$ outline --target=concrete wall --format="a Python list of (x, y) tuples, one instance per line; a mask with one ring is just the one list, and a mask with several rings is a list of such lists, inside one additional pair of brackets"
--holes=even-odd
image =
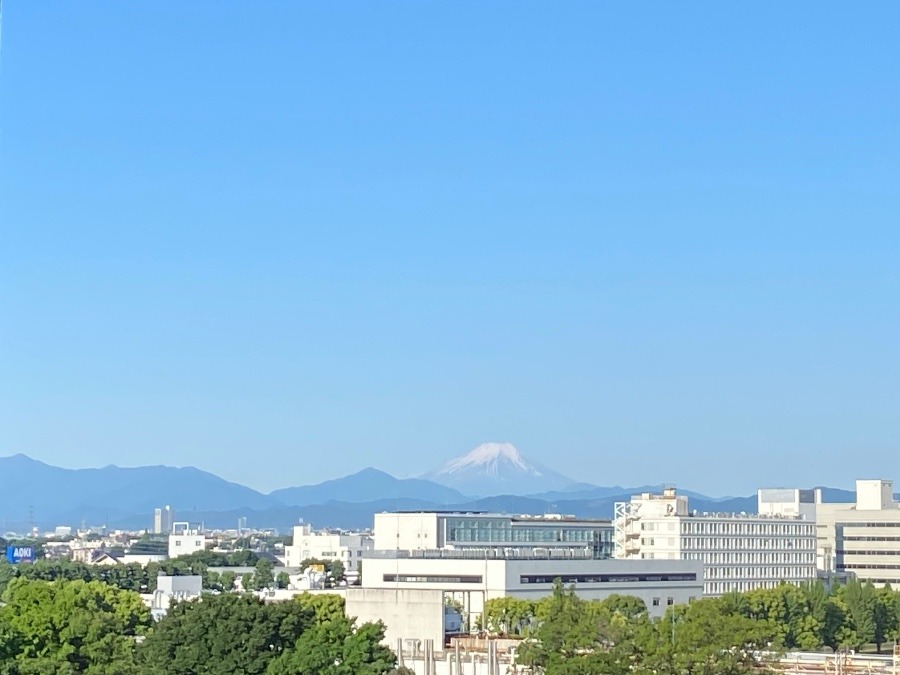
[(396, 645), (398, 639), (434, 640), (435, 647), (443, 645), (444, 637), (444, 611), (443, 594), (440, 590), (352, 588), (347, 588), (345, 599), (346, 614), (351, 617), (356, 617), (358, 624), (382, 620), (386, 625), (385, 644)]
[[(438, 590), (455, 596), (472, 615), (481, 614), (484, 600), (506, 596), (539, 599), (552, 593), (552, 578), (569, 575), (629, 575), (633, 580), (585, 582), (576, 583), (576, 594), (586, 599), (602, 599), (614, 594), (632, 595), (642, 599), (653, 616), (661, 616), (669, 603), (680, 604), (703, 595), (703, 566), (700, 562), (679, 560), (630, 560), (626, 561), (585, 559), (515, 560), (488, 560), (445, 558), (368, 558), (364, 562), (362, 584), (364, 588)], [(660, 576), (668, 573), (695, 574), (696, 581), (639, 581), (640, 576)], [(546, 583), (522, 583), (522, 575), (547, 577)]]
[(374, 515), (374, 548), (382, 550), (406, 550), (435, 549), (443, 547), (444, 543), (438, 531), (439, 514), (431, 513), (379, 513)]
[(857, 510), (884, 510), (896, 507), (893, 500), (893, 482), (889, 480), (882, 480), (856, 480), (856, 506)]

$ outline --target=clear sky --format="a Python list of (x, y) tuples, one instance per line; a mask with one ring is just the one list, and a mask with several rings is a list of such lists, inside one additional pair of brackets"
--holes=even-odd
[(713, 494), (748, 493), (763, 485), (851, 485), (855, 477), (900, 478), (900, 54), (898, 3), (837, 3), (361, 2), (44, 2), (4, 0), (0, 92), (0, 454), (23, 453), (60, 466), (192, 464), (263, 490), (332, 478), (371, 465), (404, 476), (425, 471), (485, 441), (513, 441), (524, 454), (579, 479), (605, 485), (667, 482)]

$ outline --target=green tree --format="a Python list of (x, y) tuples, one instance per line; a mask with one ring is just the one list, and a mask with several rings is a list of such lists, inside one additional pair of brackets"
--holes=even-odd
[(226, 570), (219, 575), (219, 584), (223, 592), (228, 592), (233, 590), (236, 579), (234, 571)]
[(631, 665), (629, 650), (631, 643), (623, 639), (614, 640), (609, 625), (604, 626), (598, 621), (596, 612), (584, 601), (576, 596), (573, 588), (566, 589), (557, 578), (551, 595), (536, 604), (535, 615), (539, 622), (532, 634), (532, 638), (521, 645), (519, 655), (522, 664), (541, 669), (547, 675), (572, 675), (599, 672), (615, 675), (628, 673)]
[(241, 576), (241, 586), (244, 591), (247, 592), (254, 590), (254, 575), (248, 572)]
[(850, 579), (847, 584), (840, 589), (838, 597), (842, 599), (847, 609), (847, 616), (848, 620), (843, 636), (843, 640), (846, 646), (851, 646), (858, 650), (865, 644), (875, 642), (877, 637), (876, 610), (876, 599), (875, 590), (871, 583), (864, 584), (855, 579)]
[(135, 661), (136, 637), (146, 633), (151, 623), (150, 614), (138, 595), (97, 581), (55, 581), (18, 579), (11, 582), (3, 595), (4, 606), (0, 608), (0, 634), (14, 655), (13, 672), (54, 673), (86, 673), (92, 675), (125, 675), (138, 672)]
[(510, 597), (488, 599), (484, 604), (482, 623), (482, 627), (490, 633), (503, 634), (524, 635), (534, 619), (535, 605), (532, 601)]
[(339, 583), (345, 580), (345, 566), (341, 560), (332, 560), (327, 567), (328, 574), (334, 581), (335, 583)]
[(617, 594), (613, 594), (599, 602), (599, 606), (603, 611), (607, 612), (611, 615), (616, 615), (629, 620), (635, 619), (647, 613), (647, 607), (643, 600), (637, 597), (633, 596)]
[(274, 584), (274, 565), (270, 560), (263, 558), (256, 563), (255, 570), (253, 577), (253, 584), (255, 589), (260, 590), (271, 588)]
[(278, 589), (286, 589), (290, 584), (290, 577), (288, 573), (284, 571), (279, 571), (275, 578), (275, 584)]
[(651, 624), (648, 630), (643, 632), (637, 645), (644, 669), (662, 674), (697, 675), (749, 675), (758, 671), (760, 664), (755, 655), (761, 650), (768, 650), (775, 636), (767, 622), (752, 619), (742, 615), (720, 599), (700, 599), (686, 606), (671, 607), (664, 618)]
[(146, 639), (139, 652), (143, 675), (230, 675), (234, 673), (257, 675), (265, 672), (270, 662), (295, 644), (313, 620), (313, 612), (299, 603), (288, 602), (267, 604), (250, 596), (237, 594), (205, 595), (201, 602), (181, 602), (174, 605)]
[(329, 593), (318, 593), (314, 594), (305, 592), (297, 595), (292, 598), (291, 602), (295, 603), (302, 607), (307, 611), (311, 612), (317, 622), (322, 623), (336, 620), (345, 616), (345, 605), (344, 598), (340, 595)]
[(293, 648), (285, 652), (271, 663), (266, 675), (295, 675), (299, 674), (332, 675), (382, 675), (396, 666), (397, 660), (393, 652), (381, 643), (384, 637), (384, 628), (382, 624), (366, 624), (355, 630), (352, 621), (342, 616), (328, 621), (319, 622), (304, 632)]

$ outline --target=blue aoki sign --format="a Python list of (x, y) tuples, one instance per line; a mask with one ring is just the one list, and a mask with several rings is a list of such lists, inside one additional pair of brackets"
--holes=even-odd
[(34, 549), (32, 546), (8, 546), (6, 550), (6, 560), (11, 563), (32, 562), (35, 560)]

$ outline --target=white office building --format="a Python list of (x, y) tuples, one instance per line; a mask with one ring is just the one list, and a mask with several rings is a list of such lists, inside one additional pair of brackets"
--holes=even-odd
[[(193, 528), (187, 523), (173, 523), (173, 533), (169, 535), (168, 542), (168, 557), (171, 558), (192, 554), (207, 549), (207, 540), (201, 528)], [(212, 543), (210, 540), (209, 544), (211, 547)]]
[(374, 547), (372, 534), (366, 533), (356, 533), (330, 530), (314, 531), (309, 524), (294, 526), (292, 545), (285, 547), (285, 566), (299, 568), (302, 561), (311, 558), (330, 561), (340, 560), (347, 572), (358, 572), (361, 559)]
[(607, 520), (579, 519), (568, 515), (548, 514), (535, 516), (474, 512), (395, 512), (374, 514), (374, 541), (376, 550), (394, 550), (479, 549), (495, 547), (505, 549), (587, 550), (590, 557), (598, 559), (611, 558), (613, 553), (613, 523)]
[(579, 597), (589, 600), (606, 598), (614, 594), (635, 596), (643, 600), (651, 616), (661, 617), (669, 606), (686, 603), (703, 595), (703, 567), (701, 562), (684, 560), (645, 560), (623, 561), (593, 558), (584, 549), (549, 552), (545, 549), (464, 549), (463, 550), (372, 551), (366, 559), (362, 573), (362, 587), (346, 589), (346, 612), (362, 621), (383, 620), (387, 626), (385, 641), (394, 645), (397, 639), (434, 639), (436, 644), (442, 644), (449, 630), (444, 608), (451, 601), (462, 608), (462, 631), (475, 626), (487, 600), (509, 596), (524, 599), (539, 600), (549, 595), (556, 579), (573, 588)]
[(816, 579), (816, 521), (809, 519), (808, 496), (761, 490), (758, 496), (762, 505), (758, 514), (700, 513), (690, 511), (687, 497), (676, 493), (675, 488), (668, 488), (660, 495), (646, 493), (632, 497), (631, 502), (616, 503), (615, 534), (615, 557), (622, 560), (675, 559), (698, 561), (704, 565), (704, 595), (716, 596), (731, 592), (773, 587), (783, 582), (800, 584)]
[(895, 587), (900, 583), (900, 506), (893, 498), (893, 482), (889, 480), (856, 480), (856, 501), (851, 503), (821, 503), (817, 505), (817, 551), (820, 568), (825, 575), (852, 575), (863, 581), (869, 581), (878, 586), (889, 584)]
[[(703, 564), (693, 560), (612, 560), (612, 521), (584, 520), (562, 515), (519, 516), (491, 513), (441, 512), (376, 513), (374, 531), (375, 549), (365, 557), (360, 588), (347, 588), (346, 612), (362, 621), (381, 620), (386, 623), (386, 643), (395, 645), (397, 639), (432, 639), (439, 645), (450, 632), (474, 627), (486, 600), (508, 596), (537, 600), (550, 594), (557, 578), (585, 599), (602, 599), (616, 593), (641, 597), (652, 616), (662, 616), (668, 606), (685, 603), (703, 594)], [(445, 610), (448, 605), (462, 607), (460, 627)]]

